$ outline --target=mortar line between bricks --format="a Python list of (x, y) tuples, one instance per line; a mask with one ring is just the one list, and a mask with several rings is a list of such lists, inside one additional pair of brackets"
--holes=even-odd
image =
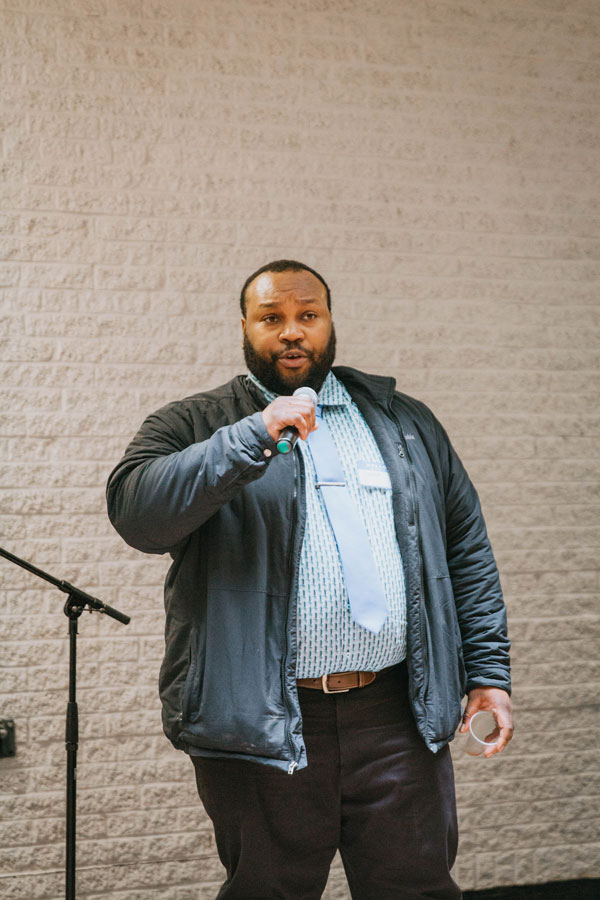
[[(544, 11), (544, 18), (557, 18), (557, 24), (562, 23), (565, 18), (569, 17), (573, 19), (577, 19), (583, 17), (583, 13), (575, 12), (569, 12), (565, 13), (562, 11), (554, 13), (550, 9), (548, 12)], [(535, 2), (529, 4), (528, 0), (520, 0), (519, 6), (519, 10), (524, 10), (535, 15), (541, 15), (539, 7)], [(451, 8), (455, 7), (455, 0), (434, 0), (433, 6)], [(490, 19), (490, 24), (493, 24), (493, 19)], [(587, 9), (585, 14), (586, 18), (588, 14)], [(528, 57), (521, 57), (525, 59)]]
[[(504, 102), (512, 103), (520, 112), (538, 108), (551, 111), (562, 105), (570, 107), (574, 105), (596, 109), (596, 100), (576, 97), (567, 99), (536, 98), (524, 100), (520, 95), (504, 97), (495, 93), (467, 89), (463, 92), (461, 84), (461, 90), (448, 91), (446, 86), (426, 88), (411, 86), (405, 92), (405, 96), (418, 99), (441, 98), (487, 100), (495, 101), (500, 105)], [(121, 96), (145, 99), (152, 97), (169, 98), (174, 96), (193, 97), (195, 92), (191, 89), (184, 91), (170, 82), (170, 76), (178, 72), (177, 66), (173, 65), (161, 70), (165, 85), (149, 92), (133, 88), (129, 91), (122, 91)], [(367, 74), (382, 71), (397, 74), (412, 73), (417, 66), (405, 66), (389, 63), (362, 61), (361, 66)], [(260, 86), (264, 81), (264, 75), (219, 73), (220, 83), (224, 85), (253, 84)], [(318, 103), (318, 109), (326, 111), (348, 107), (362, 109), (365, 105), (363, 100), (341, 104), (338, 100), (321, 98)], [(271, 72), (268, 79), (275, 85), (290, 84), (301, 85), (303, 81), (302, 75)], [(102, 86), (71, 86), (68, 93), (101, 99), (105, 93)], [(57, 86), (40, 81), (33, 81), (19, 86), (27, 91), (33, 89), (45, 96), (57, 94)], [(347, 67), (355, 67), (357, 63), (342, 61), (328, 61), (322, 65), (336, 74), (343, 73)], [(114, 65), (97, 69), (102, 73), (131, 74), (131, 67)], [(541, 78), (537, 83), (544, 87), (551, 87), (562, 84), (560, 77)], [(540, 55), (525, 57), (513, 54), (507, 56), (529, 61), (534, 59), (555, 61), (555, 57)], [(371, 88), (372, 96), (386, 96), (394, 94), (384, 86)], [(438, 66), (433, 70), (442, 76), (446, 73), (455, 74), (456, 66)], [(382, 122), (387, 120), (386, 108), (379, 108), (373, 112)], [(525, 89), (531, 84), (531, 77), (527, 75), (518, 75)], [(310, 110), (312, 106), (309, 98), (300, 100), (300, 109)], [(203, 77), (215, 75), (214, 68), (198, 69)], [(564, 61), (590, 63), (587, 59), (565, 56)], [(233, 109), (245, 107), (243, 99), (235, 99), (232, 105)], [(216, 50), (215, 55), (217, 59), (228, 57), (227, 50)], [(272, 125), (272, 130), (277, 132), (288, 127), (284, 123)], [(273, 54), (275, 60), (287, 61), (286, 54)], [(140, 71), (156, 71), (152, 66), (140, 67)], [(93, 139), (81, 136), (78, 141), (91, 143)], [(116, 120), (128, 117), (123, 113), (115, 113)], [(240, 131), (251, 126), (243, 123), (238, 126)], [(496, 70), (485, 70), (488, 74), (497, 75)], [(585, 85), (594, 85), (593, 79), (588, 79)]]
[[(446, 90), (442, 87), (426, 89), (411, 88), (405, 94), (409, 98), (430, 99), (455, 98), (457, 101), (464, 97), (474, 100), (492, 100), (500, 104), (503, 99), (518, 106), (520, 99), (518, 95), (505, 98), (495, 93), (470, 90)], [(525, 112), (533, 107), (539, 107), (544, 110), (550, 111), (563, 106), (568, 107), (575, 106), (595, 110), (597, 105), (596, 100), (575, 98), (554, 100), (547, 98), (541, 98), (520, 103), (519, 110)], [(261, 85), (263, 80), (260, 76), (250, 75), (246, 77), (235, 75), (221, 75), (223, 82), (244, 83)], [(363, 62), (367, 77), (371, 68), (377, 66), (377, 70), (386, 69), (396, 75), (413, 70), (389, 64)], [(301, 83), (301, 78), (290, 78), (285, 75), (272, 74), (271, 81), (275, 84)], [(330, 109), (339, 110), (340, 105), (337, 101), (321, 99), (317, 107), (325, 111)], [(168, 84), (165, 96), (194, 96), (193, 91), (185, 92), (170, 89)], [(383, 88), (374, 87), (372, 91), (375, 97), (387, 97), (394, 93)], [(539, 80), (543, 88), (561, 84), (561, 80), (557, 78)], [(386, 120), (385, 108), (375, 109), (375, 114), (382, 122)], [(362, 100), (355, 103), (344, 104), (360, 110), (366, 107)], [(445, 72), (454, 73), (456, 69), (441, 67), (436, 70), (442, 77)], [(81, 93), (96, 95), (92, 89), (79, 88)], [(529, 84), (528, 76), (524, 76), (522, 80), (523, 88), (527, 88)], [(306, 101), (299, 107), (304, 110), (309, 110), (312, 106)], [(273, 131), (284, 129), (286, 124), (273, 125)], [(486, 141), (482, 139), (475, 142), (496, 143), (496, 141)], [(43, 89), (44, 85), (35, 84), (37, 89)], [(243, 123), (239, 129), (251, 127)], [(137, 92), (125, 96), (140, 96)], [(201, 70), (210, 75), (212, 70)], [(49, 93), (55, 89), (53, 87), (47, 89)], [(244, 104), (240, 102), (239, 107), (244, 109)], [(167, 77), (172, 72), (167, 69)], [(298, 152), (293, 150), (288, 152)]]
[[(556, 234), (544, 232), (494, 229), (490, 230), (464, 229), (457, 230), (446, 228), (433, 229), (406, 225), (397, 227), (416, 233), (480, 235), (508, 235), (514, 237), (538, 237), (546, 239), (565, 239), (565, 233)], [(51, 212), (56, 216), (65, 217), (69, 216), (79, 219), (87, 217), (117, 220), (145, 220), (168, 223), (171, 219), (163, 214), (137, 216), (131, 213), (121, 212), (79, 212), (71, 210), (59, 211), (53, 208)], [(197, 246), (195, 241), (127, 237), (125, 238), (102, 238), (102, 240), (115, 240), (134, 243), (158, 243)], [(564, 220), (600, 220), (600, 214), (569, 213), (546, 211), (543, 217), (545, 221), (554, 217)], [(345, 228), (338, 226), (338, 231), (348, 231), (360, 227), (364, 233), (368, 234), (381, 232), (383, 228), (375, 226), (349, 226)], [(338, 181), (342, 183), (354, 181), (364, 184), (364, 178), (339, 178), (331, 177), (320, 179), (316, 175), (314, 180)], [(30, 210), (16, 206), (5, 211), (25, 215), (33, 215), (40, 212), (40, 209)], [(568, 237), (581, 237), (585, 240), (597, 240), (600, 236), (596, 233), (574, 234), (569, 230)], [(216, 222), (237, 225), (237, 221), (230, 218), (214, 218), (208, 217), (205, 221), (209, 223)], [(178, 216), (178, 221), (186, 223), (197, 223), (197, 218), (190, 215)], [(415, 208), (422, 212), (439, 209), (437, 207), (428, 207), (415, 204)], [(523, 172), (527, 167), (497, 165), (500, 169), (513, 168)], [(385, 179), (373, 178), (372, 183), (388, 184)], [(218, 241), (203, 242), (210, 246), (222, 243)], [(588, 167), (576, 171), (589, 173)], [(365, 156), (365, 160), (370, 160), (372, 156)], [(244, 224), (248, 224), (253, 220), (246, 220)], [(455, 164), (446, 164), (451, 168)]]
[[(191, 857), (170, 857), (166, 859), (158, 859), (136, 860), (129, 862), (121, 862), (77, 867), (78, 874), (84, 872), (144, 865), (161, 865), (166, 863), (181, 862), (200, 862), (211, 859), (217, 859), (216, 853), (203, 856)], [(59, 869), (23, 871), (18, 873), (0, 874), (0, 880), (6, 880), (14, 878), (29, 877), (38, 877), (42, 875), (59, 874), (65, 871), (62, 867)]]
[[(408, 232), (435, 236), (448, 235), (465, 237), (478, 236), (490, 237), (505, 236), (516, 239), (523, 238), (542, 241), (557, 242), (564, 241), (566, 237), (571, 238), (576, 237), (582, 241), (599, 242), (600, 235), (593, 233), (574, 234), (571, 230), (561, 234), (533, 231), (514, 231), (495, 229), (482, 230), (472, 229), (454, 229), (442, 228), (438, 229), (398, 226), (391, 231)], [(120, 243), (138, 246), (160, 244), (161, 246), (188, 247), (204, 246), (209, 247), (222, 246), (225, 241), (198, 241), (157, 238), (121, 237), (111, 237), (107, 238), (103, 236), (97, 239), (108, 244)], [(530, 256), (514, 256), (503, 254), (492, 258), (523, 259), (566, 259), (562, 257)], [(364, 241), (355, 244), (349, 243), (343, 245), (345, 250), (359, 249), (365, 252)], [(237, 247), (263, 247), (260, 242), (239, 241)], [(598, 261), (598, 257), (566, 257), (567, 261)], [(374, 253), (384, 254), (397, 252), (396, 248), (390, 247), (389, 249), (373, 248)], [(364, 228), (365, 235), (382, 233), (380, 228)], [(415, 254), (431, 256), (432, 250), (414, 250), (407, 251)], [(31, 262), (40, 263), (39, 259), (35, 257), (30, 260), (11, 258), (10, 262)], [(436, 249), (435, 256), (456, 256), (454, 251), (444, 252)], [(478, 252), (472, 254), (476, 259), (481, 255), (487, 258), (493, 255)], [(17, 233), (14, 237), (32, 240), (31, 236)], [(94, 265), (110, 268), (111, 263), (94, 263)], [(342, 183), (353, 179), (337, 179)], [(117, 269), (121, 267), (112, 263), (112, 268)], [(124, 215), (124, 219), (133, 217)], [(58, 216), (65, 215), (61, 211)], [(346, 230), (353, 230), (351, 226)], [(139, 265), (141, 269), (146, 265)], [(318, 245), (321, 250), (323, 245)]]
[[(475, 251), (471, 253), (441, 252), (421, 251), (413, 249), (401, 250), (392, 247), (389, 251), (381, 250), (370, 251), (370, 256), (386, 258), (396, 255), (402, 257), (429, 257), (454, 259), (458, 261), (476, 261), (482, 258), (481, 254)], [(439, 281), (481, 281), (497, 283), (506, 283), (505, 276), (472, 273), (465, 275), (461, 273), (424, 274), (407, 272), (397, 275), (399, 281), (406, 278), (418, 280)], [(485, 259), (502, 261), (507, 259), (534, 262), (591, 265), (600, 265), (600, 259), (594, 257), (586, 258), (539, 257), (527, 256), (510, 256), (503, 253), (486, 255)], [(50, 269), (71, 266), (95, 270), (99, 269), (119, 271), (122, 266), (94, 262), (88, 263), (66, 262), (56, 259), (41, 262), (35, 259), (17, 259), (8, 262), (16, 267), (29, 263)], [(516, 275), (510, 279), (510, 285), (519, 284), (568, 284), (588, 280), (569, 277), (527, 278)], [(189, 265), (162, 264), (151, 267), (156, 269), (175, 272), (197, 268)], [(21, 290), (63, 290), (61, 287), (32, 285), (18, 285)], [(99, 287), (94, 290), (121, 293), (132, 289)], [(64, 290), (82, 291), (92, 290), (93, 286), (85, 285), (64, 288)], [(158, 294), (174, 289), (168, 287), (148, 288), (149, 293)], [(482, 210), (466, 208), (460, 208), (455, 211), (465, 214), (476, 214)], [(358, 277), (373, 276), (373, 271), (360, 271), (353, 273)], [(140, 263), (139, 265), (127, 265), (129, 269), (143, 270), (149, 267)], [(322, 250), (320, 245), (307, 244), (305, 250)], [(185, 290), (181, 289), (178, 293), (195, 295), (199, 292), (193, 289)], [(260, 247), (259, 243), (243, 245), (246, 249)], [(541, 302), (537, 304), (524, 304), (522, 305), (542, 306)], [(441, 206), (434, 209), (443, 211), (445, 207)], [(397, 298), (397, 294), (391, 294), (390, 298)], [(456, 235), (462, 232), (451, 232)]]

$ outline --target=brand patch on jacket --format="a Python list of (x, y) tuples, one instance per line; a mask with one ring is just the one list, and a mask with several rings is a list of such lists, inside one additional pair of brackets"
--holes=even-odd
[(407, 433), (404, 435), (406, 440), (416, 440), (416, 436), (414, 434), (410, 433)]

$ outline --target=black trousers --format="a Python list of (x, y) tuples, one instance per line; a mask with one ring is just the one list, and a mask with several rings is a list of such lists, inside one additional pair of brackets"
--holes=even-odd
[(199, 794), (213, 823), (219, 855), (227, 871), (227, 879), (217, 897), (222, 900), (319, 900), (325, 888), (331, 861), (339, 848), (353, 900), (413, 900), (417, 898), (457, 900), (462, 894), (449, 874), (458, 848), (453, 770), (448, 746), (434, 755), (418, 735), (408, 703), (406, 667), (403, 663), (378, 677), (371, 685), (331, 696), (311, 689), (299, 688), (308, 767), (292, 775), (254, 762), (193, 757)]

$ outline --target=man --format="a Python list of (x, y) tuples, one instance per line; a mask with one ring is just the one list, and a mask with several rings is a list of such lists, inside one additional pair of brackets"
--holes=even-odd
[[(243, 347), (249, 372), (218, 388), (166, 406), (146, 420), (108, 481), (110, 520), (128, 543), (146, 553), (170, 553), (174, 560), (165, 581), (166, 649), (160, 677), (164, 729), (175, 746), (191, 754), (200, 796), (213, 822), (219, 854), (228, 874), (218, 898), (309, 900), (322, 896), (332, 858), (339, 847), (354, 900), (461, 897), (450, 875), (457, 843), (453, 776), (448, 744), (461, 720), (461, 697), (469, 693), (461, 730), (478, 709), (495, 710), (498, 741), (485, 755), (501, 751), (512, 735), (506, 619), (499, 580), (477, 495), (443, 428), (424, 404), (394, 390), (395, 381), (343, 367), (333, 368), (335, 338), (328, 285), (318, 273), (297, 261), (278, 260), (250, 275), (241, 292)], [(296, 428), (299, 440), (291, 453), (278, 453), (277, 441), (286, 427)], [(309, 397), (291, 394), (306, 385), (318, 392), (317, 409)]]

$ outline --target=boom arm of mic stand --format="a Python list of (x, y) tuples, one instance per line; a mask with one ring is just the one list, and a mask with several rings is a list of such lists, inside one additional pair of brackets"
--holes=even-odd
[(73, 600), (71, 602), (75, 600), (80, 601), (82, 607), (88, 606), (92, 609), (105, 614), (124, 624), (130, 623), (130, 617), (75, 587), (66, 581), (62, 580), (57, 585), (63, 592), (68, 593)]
[(60, 580), (35, 566), (0, 547), (0, 555), (55, 586), (60, 590), (70, 595), (69, 605), (71, 609), (75, 606), (83, 607), (88, 606), (92, 609), (105, 614), (124, 624), (130, 623), (130, 617), (113, 608), (64, 580)]

